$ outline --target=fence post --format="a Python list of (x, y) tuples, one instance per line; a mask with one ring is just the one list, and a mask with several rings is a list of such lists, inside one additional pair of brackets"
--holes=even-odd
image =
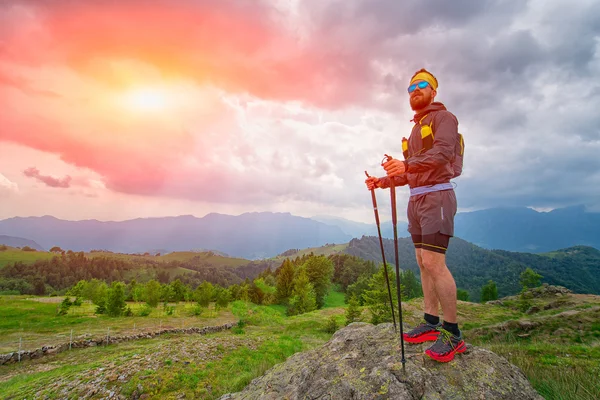
[(161, 319), (159, 327), (159, 331), (158, 335), (160, 336), (160, 335), (162, 328), (162, 321)]
[(20, 337), (19, 342), (18, 360), (19, 363), (21, 361), (21, 357), (22, 341), (22, 337)]
[(73, 349), (72, 348), (73, 331), (71, 328), (70, 339), (69, 350)]
[(108, 328), (107, 333), (106, 345), (108, 345), (109, 342), (109, 338), (110, 328)]

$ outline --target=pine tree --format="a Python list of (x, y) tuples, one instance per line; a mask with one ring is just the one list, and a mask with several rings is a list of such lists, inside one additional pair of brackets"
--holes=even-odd
[(203, 307), (207, 307), (210, 303), (214, 295), (214, 287), (210, 282), (204, 281), (197, 288), (194, 294), (194, 298), (197, 303)]
[(157, 307), (160, 300), (160, 290), (161, 288), (160, 283), (155, 280), (151, 280), (146, 283), (144, 290), (143, 298), (148, 305), (153, 308)]
[(288, 315), (296, 315), (312, 311), (317, 308), (316, 299), (316, 295), (313, 287), (304, 268), (300, 268), (294, 280), (294, 288), (289, 302)]
[(352, 296), (348, 302), (348, 306), (346, 310), (346, 325), (358, 321), (361, 313), (359, 307), (359, 303), (356, 297), (357, 296)]
[(125, 299), (125, 285), (121, 282), (113, 282), (107, 294), (106, 311), (108, 315), (114, 317), (121, 316), (124, 312), (126, 304)]
[[(369, 289), (363, 293), (364, 303), (372, 314), (371, 323), (376, 324), (392, 321), (392, 316), (387, 287), (384, 268), (381, 268), (377, 273), (372, 276), (369, 282)], [(396, 289), (395, 274), (391, 268), (388, 268), (388, 277), (390, 284), (390, 288), (392, 292), (392, 300), (394, 304), (394, 310), (398, 312), (398, 306), (396, 294)]]
[(292, 264), (289, 259), (285, 259), (282, 265), (278, 270), (277, 279), (277, 297), (280, 302), (287, 302), (293, 291), (294, 269)]
[(305, 262), (304, 267), (309, 280), (313, 286), (316, 296), (316, 300), (317, 308), (321, 309), (324, 305), (326, 296), (331, 283), (334, 267), (331, 260), (324, 256), (315, 256), (313, 255)]

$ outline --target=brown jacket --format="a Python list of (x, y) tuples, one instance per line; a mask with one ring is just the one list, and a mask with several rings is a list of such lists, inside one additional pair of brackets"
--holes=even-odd
[[(445, 108), (443, 104), (435, 101), (414, 117), (415, 124), (408, 139), (408, 156), (405, 161), (408, 168), (405, 174), (394, 177), (394, 185), (399, 186), (408, 185), (412, 188), (449, 182), (454, 176), (453, 163), (460, 142), (457, 118)], [(431, 148), (424, 151), (424, 142), (420, 131), (423, 125), (433, 126), (434, 140)], [(390, 177), (382, 177), (379, 183), (380, 187), (385, 188), (390, 187)]]

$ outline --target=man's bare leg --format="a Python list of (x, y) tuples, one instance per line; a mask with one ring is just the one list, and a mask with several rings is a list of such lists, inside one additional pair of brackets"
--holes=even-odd
[[(421, 249), (421, 274), (425, 300), (426, 313), (436, 312), (431, 315), (437, 315), (437, 304), (435, 307), (432, 303), (428, 303), (428, 295), (425, 293), (426, 285), (429, 292), (435, 292), (436, 298), (441, 305), (443, 313), (444, 322), (457, 323), (457, 294), (456, 285), (453, 277), (445, 263), (445, 254), (443, 254), (423, 249)], [(425, 283), (428, 279), (429, 283)], [(428, 277), (427, 280), (424, 276)]]
[(421, 279), (422, 286), (424, 298), (424, 312), (433, 316), (439, 316), (439, 305), (440, 303), (435, 289), (434, 282), (428, 270), (424, 268), (422, 258), (422, 248), (416, 248), (415, 251), (417, 263), (420, 269)]

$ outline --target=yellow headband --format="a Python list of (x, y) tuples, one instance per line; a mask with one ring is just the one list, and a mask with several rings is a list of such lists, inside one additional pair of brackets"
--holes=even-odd
[(411, 86), (414, 82), (421, 80), (428, 82), (434, 90), (437, 90), (438, 85), (437, 80), (433, 75), (427, 72), (420, 72), (414, 76), (410, 82)]

